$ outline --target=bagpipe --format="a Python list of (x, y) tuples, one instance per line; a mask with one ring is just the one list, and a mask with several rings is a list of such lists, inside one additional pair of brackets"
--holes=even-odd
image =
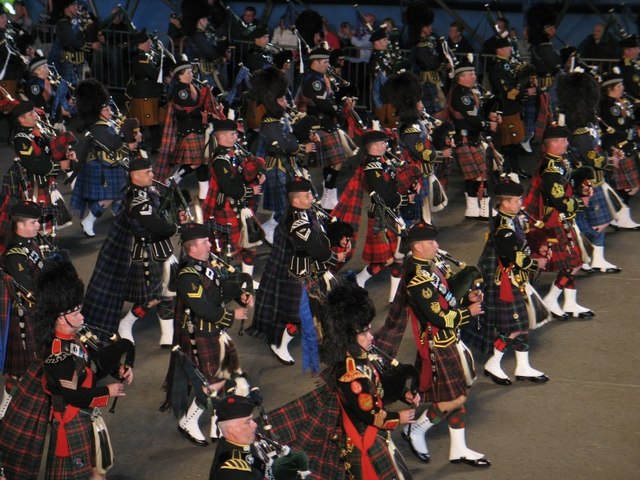
[[(470, 290), (482, 290), (484, 283), (482, 274), (477, 266), (473, 265), (468, 265), (464, 262), (457, 260), (446, 251), (439, 249), (434, 260), (434, 264), (447, 280), (448, 288), (454, 295), (458, 301), (466, 297)], [(454, 273), (450, 263), (457, 267), (459, 271)]]
[(170, 223), (177, 224), (181, 223), (180, 218), (180, 211), (186, 212), (190, 222), (195, 220), (190, 208), (191, 196), (188, 190), (180, 189), (174, 178), (170, 177), (168, 184), (153, 180), (153, 184), (163, 189), (162, 193), (160, 193), (160, 203), (159, 210), (160, 216)]
[(401, 216), (396, 213), (393, 209), (387, 206), (383, 198), (377, 193), (377, 192), (373, 191), (370, 194), (371, 203), (369, 207), (368, 214), (369, 218), (373, 218), (376, 219), (376, 223), (373, 229), (375, 233), (389, 230), (399, 236), (403, 236), (407, 233), (407, 228), (405, 223)]
[(203, 109), (204, 113), (209, 114), (216, 119), (220, 120), (224, 120), (227, 118), (224, 112), (224, 107), (216, 98), (213, 94), (212, 88), (207, 81), (204, 81), (194, 78), (193, 82), (200, 90), (200, 94), (203, 101)]
[(368, 358), (374, 365), (380, 374), (380, 378), (384, 392), (384, 403), (389, 404), (399, 400), (404, 401), (404, 396), (406, 392), (410, 392), (414, 394), (418, 391), (419, 373), (413, 364), (402, 364), (396, 359), (386, 353), (374, 344), (372, 344), (369, 353)]
[(56, 88), (56, 89), (51, 109), (51, 114), (53, 118), (54, 122), (62, 121), (62, 114), (57, 112), (61, 108), (73, 115), (76, 113), (76, 109), (74, 105), (71, 105), (70, 100), (73, 96), (75, 88), (62, 78), (53, 65), (49, 65), (49, 75), (48, 79), (51, 85)]

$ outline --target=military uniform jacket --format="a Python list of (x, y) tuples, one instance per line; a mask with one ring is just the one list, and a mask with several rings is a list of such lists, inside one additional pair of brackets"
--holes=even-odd
[(548, 42), (544, 42), (531, 45), (531, 62), (539, 76), (546, 76), (555, 75), (561, 67), (561, 58), (554, 49), (550, 41)]
[(607, 158), (603, 154), (599, 146), (599, 142), (596, 129), (593, 125), (589, 125), (575, 129), (570, 135), (569, 140), (572, 150), (578, 154), (581, 165), (591, 166), (595, 171), (597, 180), (595, 186), (600, 185), (604, 180), (604, 175), (605, 171), (610, 169)]
[(139, 187), (132, 184), (128, 189), (124, 205), (124, 211), (134, 236), (134, 245), (132, 251), (132, 260), (142, 260), (144, 251), (147, 246), (151, 247), (153, 258), (157, 260), (166, 260), (173, 252), (173, 246), (170, 238), (178, 232), (179, 227), (165, 220), (159, 212), (160, 200), (158, 193), (151, 187)]
[(432, 146), (431, 140), (425, 126), (420, 120), (416, 119), (414, 123), (401, 124), (399, 131), (399, 139), (404, 151), (414, 163), (421, 166), (425, 173), (431, 173), (432, 169), (432, 164), (437, 158), (437, 152)]
[(232, 323), (234, 316), (234, 311), (225, 308), (226, 301), (239, 297), (241, 291), (235, 282), (224, 281), (223, 273), (219, 267), (212, 267), (210, 262), (197, 260), (187, 256), (181, 261), (179, 268), (177, 294), (178, 298), (177, 315), (179, 319), (183, 318), (186, 309), (190, 310), (190, 319), (194, 327), (194, 335), (199, 336), (213, 336)]
[(21, 166), (25, 169), (29, 180), (37, 182), (40, 186), (47, 183), (47, 177), (52, 176), (57, 176), (59, 169), (59, 163), (55, 162), (51, 156), (51, 147), (48, 139), (41, 135), (38, 130), (19, 126), (14, 137), (13, 142), (14, 150), (20, 161)]
[(621, 60), (619, 65), (621, 70), (625, 91), (627, 93), (636, 99), (640, 99), (640, 61), (627, 58)]
[(327, 76), (310, 69), (304, 75), (302, 83), (302, 93), (308, 104), (308, 113), (319, 118), (327, 117), (335, 119), (338, 115), (338, 107)]
[(81, 51), (85, 45), (86, 41), (85, 34), (80, 28), (77, 19), (72, 19), (68, 17), (63, 17), (56, 23), (56, 35), (64, 51)]
[(200, 134), (204, 134), (204, 126), (202, 118), (203, 107), (200, 101), (200, 93), (196, 87), (190, 84), (178, 83), (172, 95), (172, 101), (174, 104), (174, 113), (179, 137), (184, 137), (192, 133)]
[(376, 192), (382, 199), (387, 207), (395, 210), (402, 206), (408, 205), (408, 197), (399, 193), (395, 179), (395, 172), (391, 166), (381, 157), (368, 155), (363, 166), (365, 186), (369, 192)]
[(388, 76), (393, 73), (394, 69), (392, 64), (387, 50), (376, 50), (374, 49), (371, 55), (368, 66), (368, 71), (372, 78), (379, 73), (382, 73)]
[(225, 438), (221, 438), (218, 443), (211, 468), (209, 480), (261, 480), (265, 479), (265, 465), (260, 459), (254, 447), (250, 445), (240, 445), (229, 442)]
[(35, 107), (39, 108), (50, 114), (53, 102), (55, 96), (55, 92), (53, 87), (48, 80), (43, 80), (34, 76), (30, 76), (27, 85), (25, 93), (29, 101), (33, 103)]
[(414, 48), (415, 60), (420, 71), (435, 71), (439, 69), (442, 64), (444, 59), (442, 51), (439, 48), (437, 38), (433, 35), (426, 37), (421, 37)]
[(329, 241), (320, 222), (316, 218), (312, 211), (299, 209), (291, 207), (287, 213), (286, 222), (288, 237), (294, 249), (294, 253), (290, 263), (290, 272), (297, 277), (302, 277), (317, 273), (322, 273), (338, 263), (336, 254), (332, 252)]
[(253, 189), (246, 185), (242, 174), (243, 169), (238, 158), (232, 154), (231, 149), (226, 147), (218, 147), (214, 158), (212, 164), (217, 181), (218, 191), (224, 194), (224, 196), (235, 204), (241, 207), (245, 205), (247, 201), (253, 197)]
[[(432, 337), (434, 347), (445, 347), (451, 345), (457, 341), (457, 330), (468, 323), (471, 316), (468, 308), (461, 306), (448, 287), (447, 282), (440, 275), (431, 272), (431, 265), (428, 260), (420, 259), (414, 256), (409, 261), (405, 274), (405, 281), (409, 304), (420, 325), (420, 338), (416, 341), (427, 342)], [(432, 334), (427, 334), (430, 327)]]
[(244, 65), (248, 68), (251, 73), (268, 67), (273, 66), (273, 58), (269, 50), (262, 48), (258, 47), (254, 45), (248, 52), (245, 58)]
[(86, 158), (80, 160), (93, 161), (98, 161), (105, 166), (112, 167), (120, 167), (121, 163), (128, 157), (129, 153), (128, 145), (126, 145), (110, 123), (104, 120), (99, 120), (90, 127), (89, 131), (91, 136), (92, 148), (87, 151)]
[(523, 95), (520, 89), (520, 85), (516, 75), (514, 66), (507, 58), (496, 57), (490, 69), (489, 75), (492, 91), (499, 96), (501, 110), (505, 116), (515, 114), (521, 112), (521, 102)]
[(301, 149), (297, 139), (293, 133), (291, 127), (290, 122), (282, 116), (271, 115), (267, 111), (267, 115), (262, 119), (260, 133), (264, 137), (265, 143), (265, 152), (267, 156), (276, 156), (285, 155), (287, 156), (295, 154)]
[(537, 262), (532, 258), (530, 249), (526, 242), (525, 233), (525, 228), (520, 217), (500, 211), (498, 213), (494, 219), (494, 243), (497, 255), (503, 268), (509, 270), (512, 277), (518, 286), (524, 285), (528, 278), (528, 274), (535, 273), (538, 269)]
[(383, 402), (384, 393), (379, 373), (374, 365), (369, 359), (367, 353), (363, 351), (361, 356), (355, 358), (349, 355), (346, 359), (335, 367), (334, 374), (341, 404), (358, 431), (362, 433), (367, 426), (371, 426), (384, 430), (394, 430), (399, 424), (399, 414), (384, 409)]
[(452, 88), (450, 94), (450, 108), (456, 132), (456, 145), (463, 145), (464, 130), (466, 133), (467, 141), (471, 144), (477, 144), (480, 134), (489, 128), (489, 122), (485, 119), (485, 115), (479, 98), (475, 91), (456, 83)]
[(568, 160), (561, 156), (558, 156), (547, 153), (541, 163), (540, 171), (541, 183), (541, 188), (545, 205), (545, 219), (554, 209), (568, 217), (573, 217), (579, 211), (584, 209), (584, 204), (581, 199), (572, 195), (569, 181), (571, 172), (571, 168)]
[(7, 248), (3, 256), (4, 265), (8, 274), (11, 275), (16, 282), (28, 290), (33, 292), (35, 288), (35, 280), (40, 271), (43, 267), (45, 258), (38, 245), (36, 239), (30, 239), (15, 235)]
[(612, 137), (617, 145), (624, 151), (627, 156), (631, 154), (637, 141), (634, 129), (634, 120), (629, 111), (620, 101), (606, 95), (602, 97), (600, 104), (600, 113), (602, 121), (606, 124), (605, 130), (603, 133), (603, 139)]
[(4, 77), (0, 78), (0, 80), (17, 80), (21, 77), (23, 68), (23, 61), (13, 52), (17, 51), (14, 39), (7, 34), (6, 30), (0, 30), (0, 71), (6, 66)]
[(137, 50), (131, 61), (132, 76), (131, 81), (127, 88), (127, 94), (132, 98), (158, 98), (162, 96), (162, 83), (157, 82), (160, 71), (160, 66), (153, 62), (150, 56), (141, 50)]
[(201, 62), (215, 62), (221, 57), (216, 49), (217, 45), (214, 37), (208, 35), (203, 31), (197, 30), (189, 38), (189, 48), (191, 53), (190, 57), (195, 59), (196, 58)]

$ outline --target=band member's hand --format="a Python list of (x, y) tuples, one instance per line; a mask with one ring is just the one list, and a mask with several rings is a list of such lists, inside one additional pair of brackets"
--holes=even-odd
[(482, 291), (478, 289), (477, 289), (470, 291), (468, 295), (468, 299), (472, 302), (482, 302), (484, 298), (484, 295)]
[(399, 411), (399, 420), (401, 425), (412, 423), (415, 421), (415, 409), (408, 409), (404, 410)]
[(484, 313), (481, 302), (474, 302), (476, 303), (472, 303), (469, 307), (469, 311), (472, 316), (475, 316), (480, 315)]
[(92, 49), (95, 50), (101, 50), (102, 48), (102, 43), (98, 41), (94, 42), (93, 42), (90, 44)]
[(258, 183), (261, 185), (265, 183), (266, 179), (266, 175), (262, 173), (259, 173), (257, 177)]
[(527, 88), (527, 94), (530, 96), (534, 96), (536, 93), (536, 88), (535, 86), (531, 86)]
[(224, 386), (226, 382), (225, 378), (223, 380), (210, 384), (206, 387), (202, 387), (205, 394), (210, 395), (210, 396), (216, 392), (220, 391)]
[(501, 116), (496, 112), (490, 112), (489, 115), (489, 120), (493, 122), (499, 123), (501, 118)]
[(240, 296), (240, 300), (246, 307), (250, 308), (254, 306), (254, 296), (247, 292), (243, 292)]
[(311, 137), (315, 136), (318, 137), (317, 133), (310, 134), (310, 142), (305, 144), (305, 152), (308, 153), (316, 152), (316, 145), (315, 141), (319, 141), (319, 139), (317, 140), (312, 140)]
[(354, 107), (354, 103), (353, 99), (349, 97), (345, 97), (343, 104), (345, 108), (352, 108)]
[(240, 307), (242, 308), (236, 308), (234, 311), (234, 319), (241, 320), (247, 319), (248, 317), (248, 312), (247, 308), (246, 308)]
[(640, 189), (640, 187), (634, 187), (634, 188), (627, 190), (626, 191), (629, 196), (633, 196), (638, 193), (638, 192)]
[(444, 148), (440, 153), (441, 156), (445, 158), (451, 158), (453, 149), (451, 148)]
[(75, 150), (70, 149), (67, 151), (66, 158), (67, 160), (72, 161), (77, 161), (77, 154)]
[(133, 368), (128, 366), (129, 365), (121, 365), (119, 368), (119, 377), (129, 385), (132, 383), (133, 379)]
[(405, 394), (405, 401), (409, 404), (411, 404), (417, 407), (419, 405), (421, 398), (419, 393), (415, 392), (407, 391)]
[(251, 186), (253, 193), (253, 195), (259, 195), (262, 193), (261, 186), (259, 185), (253, 185)]
[(61, 112), (62, 116), (67, 117), (71, 117), (71, 113), (62, 107), (61, 108)]
[(183, 210), (180, 210), (178, 214), (180, 223), (185, 223), (189, 222), (189, 216), (187, 212)]
[(109, 395), (110, 397), (114, 397), (125, 396), (124, 389), (124, 385), (121, 383), (112, 383), (107, 385), (109, 391)]
[(544, 270), (546, 269), (547, 261), (547, 257), (537, 258), (536, 260), (538, 267), (540, 270)]
[(336, 254), (338, 262), (342, 263), (346, 261), (347, 253), (345, 252), (339, 252)]

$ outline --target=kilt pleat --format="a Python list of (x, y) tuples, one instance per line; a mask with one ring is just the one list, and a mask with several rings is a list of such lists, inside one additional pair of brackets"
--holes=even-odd
[(483, 152), (481, 148), (477, 146), (465, 145), (461, 145), (455, 149), (455, 157), (456, 157), (464, 179), (467, 180), (474, 180), (480, 177), (485, 177), (486, 173), (486, 164)]
[(178, 140), (176, 147), (171, 157), (171, 164), (185, 164), (198, 166), (207, 163), (207, 159), (205, 159), (204, 152), (205, 147), (203, 134), (192, 133)]
[(461, 363), (455, 344), (452, 344), (445, 347), (435, 347), (434, 351), (436, 363), (437, 379), (433, 384), (432, 388), (427, 391), (425, 395), (425, 401), (435, 402), (450, 401), (467, 394), (467, 388), (465, 382), (464, 372)]
[(637, 162), (636, 161), (637, 153), (635, 153), (631, 156), (625, 156), (620, 162), (617, 168), (614, 169), (611, 177), (614, 188), (618, 190), (629, 190), (640, 186), (640, 174)]
[(268, 168), (265, 174), (266, 179), (263, 185), (263, 209), (276, 212), (282, 212), (286, 209), (288, 202), (287, 200), (286, 185), (288, 178), (287, 174), (277, 167), (277, 163), (273, 168)]
[(125, 300), (136, 304), (140, 304), (144, 305), (153, 300), (162, 298), (163, 262), (157, 261), (151, 259), (151, 248), (146, 246), (149, 257), (149, 276), (145, 275), (145, 267), (141, 261), (132, 261), (127, 279), (127, 292)]
[(15, 308), (12, 308), (6, 347), (6, 356), (4, 368), (4, 373), (18, 378), (22, 376), (33, 362), (37, 360), (36, 354), (37, 350), (37, 345), (35, 329), (32, 316), (30, 312), (25, 309), (24, 322), (25, 344), (22, 343), (18, 312)]
[(386, 263), (394, 254), (396, 250), (398, 240), (396, 235), (392, 232), (388, 230), (384, 232), (374, 232), (374, 227), (376, 223), (376, 219), (368, 218), (367, 234), (362, 256), (363, 260), (368, 263)]
[(88, 203), (93, 201), (108, 200), (124, 200), (124, 189), (126, 182), (127, 175), (125, 170), (119, 166), (107, 166), (98, 160), (93, 160), (85, 164), (76, 179), (76, 183), (71, 196), (70, 206), (72, 211), (79, 216), (82, 216)]
[(338, 131), (330, 132), (321, 129), (317, 131), (320, 138), (319, 148), (317, 150), (317, 154), (318, 166), (322, 168), (342, 163), (346, 160), (344, 151)]

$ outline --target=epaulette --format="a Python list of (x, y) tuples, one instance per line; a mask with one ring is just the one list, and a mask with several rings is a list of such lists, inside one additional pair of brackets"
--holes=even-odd
[(21, 255), (26, 257), (27, 255), (27, 250), (25, 247), (17, 246), (10, 249), (6, 252), (6, 256), (13, 255)]
[(195, 266), (186, 266), (179, 271), (178, 276), (180, 276), (186, 274), (192, 274), (199, 275), (199, 273)]
[(555, 159), (549, 159), (548, 163), (543, 172), (544, 173), (555, 173), (563, 175), (564, 173), (564, 169), (560, 168), (557, 164)]
[(55, 353), (50, 355), (45, 359), (44, 363), (52, 365), (53, 364), (57, 364), (61, 362), (62, 362), (68, 358), (74, 356), (70, 353), (65, 351), (57, 353)]
[(417, 133), (421, 133), (421, 130), (417, 124), (413, 124), (405, 128), (401, 133), (401, 135), (404, 135)]
[(224, 462), (220, 467), (221, 470), (233, 470), (247, 472), (251, 472), (251, 467), (247, 461), (243, 459), (232, 458)]
[(591, 129), (586, 127), (581, 127), (574, 130), (572, 134), (577, 136), (578, 135), (590, 134), (591, 133)]
[(496, 232), (502, 230), (508, 230), (515, 231), (515, 226), (513, 218), (508, 217), (504, 216), (500, 216), (500, 222), (496, 230)]
[(354, 358), (350, 356), (346, 358), (346, 372), (337, 380), (341, 382), (348, 383), (354, 380), (360, 378), (368, 378), (365, 374), (357, 369), (356, 362)]
[(298, 219), (293, 222), (290, 229), (290, 232), (293, 232), (299, 229), (304, 228), (311, 226), (311, 224), (308, 220), (302, 219)]
[(279, 123), (280, 121), (280, 119), (275, 117), (269, 116), (262, 118), (262, 123), (268, 124), (273, 123)]
[(426, 283), (430, 283), (434, 281), (435, 277), (432, 273), (426, 273), (420, 272), (412, 278), (408, 285), (408, 287), (412, 287)]
[(149, 202), (149, 197), (147, 191), (143, 189), (135, 189), (133, 193), (133, 198), (131, 204), (131, 208), (133, 208)]
[(369, 162), (364, 165), (364, 170), (381, 170), (382, 168), (382, 163), (379, 161), (375, 161), (377, 162)]
[(101, 125), (106, 126), (110, 126), (110, 124), (105, 120), (100, 119), (94, 123), (94, 126), (99, 126)]
[(309, 217), (307, 212), (303, 210), (296, 210), (292, 212), (292, 216), (294, 220), (295, 221), (299, 220), (303, 220), (309, 222)]

